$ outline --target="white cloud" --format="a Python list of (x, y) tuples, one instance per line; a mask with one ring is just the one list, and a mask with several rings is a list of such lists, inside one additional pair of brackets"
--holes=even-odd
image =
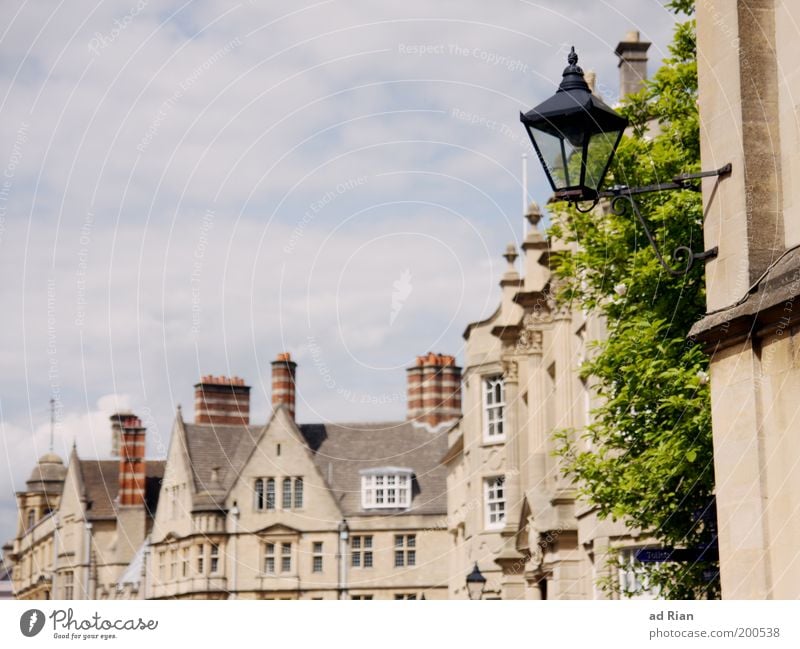
[[(109, 402), (101, 395), (126, 394), (132, 407), (152, 413), (151, 438), (165, 441), (177, 402), (192, 403), (192, 384), (202, 372), (241, 374), (254, 386), (253, 411), (262, 420), (268, 411), (269, 362), (277, 351), (289, 349), (300, 359), (300, 418), (384, 419), (403, 415), (404, 365), (428, 350), (459, 354), (465, 325), (494, 311), (505, 243), (521, 236), (519, 157), (528, 148), (516, 114), (551, 93), (564, 65), (565, 45), (575, 43), (584, 64), (613, 95), (618, 81), (613, 47), (627, 29), (638, 28), (654, 42), (650, 60), (661, 59), (673, 22), (658, 0), (466, 3), (458, 2), (267, 2), (146, 3), (140, 13), (135, 0), (77, 8), (68, 4), (15, 2), (5, 10), (13, 19), (0, 39), (0, 76), (8, 93), (0, 97), (0, 176), (14, 166), (0, 209), (0, 261), (4, 332), (0, 386), (6, 467), (0, 470), (0, 488), (21, 487), (35, 460), (47, 448), (47, 401), (57, 388), (65, 405), (57, 447), (65, 451), (75, 436), (82, 454), (107, 452)], [(408, 268), (414, 286), (392, 324), (389, 319), (394, 281)], [(531, 169), (531, 192), (543, 203), (541, 174)], [(424, 55), (408, 54), (408, 44), (438, 47)], [(326, 387), (321, 362), (333, 373), (338, 389)], [(322, 362), (310, 352), (309, 336), (321, 347)], [(361, 177), (366, 181), (340, 193), (338, 187)]]

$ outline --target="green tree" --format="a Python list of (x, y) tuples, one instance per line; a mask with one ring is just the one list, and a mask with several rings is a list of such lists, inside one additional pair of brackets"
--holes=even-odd
[[(711, 541), (713, 527), (707, 524), (714, 485), (707, 358), (698, 345), (686, 339), (690, 328), (705, 312), (703, 263), (698, 263), (686, 277), (674, 278), (662, 269), (640, 226), (628, 208), (623, 215), (584, 213), (565, 206), (554, 213), (551, 236), (576, 244), (574, 253), (561, 257), (556, 272), (564, 286), (559, 297), (604, 315), (608, 326), (608, 338), (598, 342), (581, 371), (601, 396), (602, 405), (593, 413), (593, 423), (582, 431), (560, 431), (556, 439), (565, 472), (570, 475), (584, 498), (596, 505), (600, 516), (627, 521), (630, 526), (646, 530), (666, 546), (696, 547)], [(619, 146), (607, 184), (641, 185), (664, 182), (681, 173), (700, 170), (695, 27), (693, 19), (677, 25), (669, 57), (640, 93), (627, 98), (621, 110), (630, 119), (631, 129)], [(637, 198), (662, 252), (682, 245), (703, 249), (701, 194), (691, 191), (648, 193)], [(716, 565), (707, 563), (664, 563), (643, 565), (647, 581), (668, 598), (717, 597), (719, 591)], [(677, 12), (690, 13), (692, 4), (682, 0), (672, 5)], [(604, 587), (619, 590), (619, 584), (607, 581)]]

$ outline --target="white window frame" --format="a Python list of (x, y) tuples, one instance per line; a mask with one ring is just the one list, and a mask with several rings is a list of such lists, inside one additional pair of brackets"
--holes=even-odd
[(384, 467), (376, 469), (361, 470), (361, 496), (363, 509), (408, 509), (411, 505), (413, 494), (413, 472), (410, 468), (390, 467)]
[(484, 478), (484, 503), (485, 529), (501, 529), (505, 526), (507, 510), (506, 504), (505, 481), (505, 476), (500, 475)]
[(644, 567), (635, 557), (636, 552), (644, 547), (641, 546), (619, 548), (619, 557), (618, 576), (621, 593), (630, 593), (627, 597), (633, 600), (652, 600), (660, 598), (658, 587), (648, 585)]
[[(506, 424), (505, 419), (505, 383), (502, 375), (484, 376), (481, 383), (482, 389), (483, 440), (486, 444), (505, 441)], [(500, 401), (495, 401), (495, 389), (498, 383), (501, 389), (501, 397)], [(498, 427), (503, 432), (497, 432)]]

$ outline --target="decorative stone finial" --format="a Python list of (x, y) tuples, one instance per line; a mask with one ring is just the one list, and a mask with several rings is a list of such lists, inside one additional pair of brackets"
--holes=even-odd
[(529, 205), (527, 210), (525, 216), (531, 225), (532, 229), (538, 229), (537, 227), (542, 218), (542, 213), (540, 208), (536, 202), (532, 201)]
[(509, 271), (515, 271), (514, 264), (518, 256), (515, 244), (509, 243), (506, 248), (506, 252), (502, 255), (507, 261), (509, 265)]

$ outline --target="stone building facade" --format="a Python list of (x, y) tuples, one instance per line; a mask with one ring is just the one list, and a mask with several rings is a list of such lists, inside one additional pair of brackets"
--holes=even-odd
[(112, 435), (118, 435), (120, 458), (108, 460), (82, 460), (74, 446), (65, 467), (63, 460), (53, 453), (48, 453), (40, 459), (24, 489), (16, 494), (18, 506), (18, 530), (16, 538), (6, 553), (12, 564), (11, 570), (15, 596), (19, 599), (108, 599), (140, 597), (141, 561), (138, 573), (130, 570), (152, 526), (164, 468), (164, 461), (143, 461), (143, 431), (137, 419), (125, 413), (112, 416)]
[(438, 599), (447, 597), (446, 476), (440, 461), (446, 449), (447, 430), (460, 414), (460, 371), (453, 357), (434, 354), (419, 357), (408, 373), (409, 415), (404, 421), (345, 424), (297, 424), (294, 419), (296, 365), (286, 353), (272, 362), (273, 415), (265, 425), (249, 424), (249, 389), (240, 378), (204, 376), (195, 387), (194, 423), (188, 423), (178, 408), (166, 462), (144, 460), (145, 431), (137, 417), (128, 414), (112, 416), (112, 432), (120, 458), (106, 461), (84, 461), (74, 448), (67, 466), (52, 453), (42, 458), (24, 491), (18, 494), (20, 521), (11, 553), (15, 591), (18, 598), (361, 599)]
[(516, 248), (511, 244), (505, 254), (509, 267), (501, 281), (501, 304), (490, 318), (467, 326), (463, 389), (464, 415), (449, 433), (449, 448), (444, 460), (448, 468), (448, 529), (450, 533), (450, 597), (467, 598), (465, 577), (476, 563), (487, 580), (485, 597), (496, 599), (590, 599), (610, 596), (597, 586), (600, 578), (619, 579), (624, 590), (632, 590), (637, 568), (618, 570), (609, 566), (611, 557), (631, 562), (636, 548), (650, 545), (649, 539), (620, 522), (598, 519), (595, 509), (578, 500), (572, 482), (562, 475), (555, 454), (555, 430), (579, 430), (588, 424), (594, 398), (590, 387), (579, 378), (577, 369), (588, 351), (587, 344), (605, 335), (602, 321), (558, 303), (550, 264), (568, 249), (544, 238), (537, 227), (542, 215), (534, 203), (526, 215), (531, 225), (523, 245), (523, 276), (515, 270)]
[(800, 88), (800, 42), (796, 36), (800, 15), (799, 3), (776, 0), (698, 0), (697, 5), (697, 33), (701, 131), (701, 153), (704, 170), (732, 163), (732, 173), (724, 179), (705, 179), (703, 187), (706, 249), (719, 246), (718, 257), (706, 265), (708, 315), (692, 329), (692, 336), (704, 344), (710, 356), (711, 395), (722, 595), (726, 599), (795, 599), (800, 597), (800, 558), (795, 543), (800, 536), (800, 438), (796, 433), (800, 418), (800, 367), (797, 350), (800, 344), (800, 188), (794, 181), (799, 168), (800, 120), (797, 99)]
[[(487, 580), (486, 597), (508, 599), (588, 599), (615, 596), (598, 585), (603, 580), (618, 581), (621, 591), (637, 591), (639, 571), (634, 556), (637, 549), (654, 545), (653, 540), (621, 521), (600, 520), (595, 509), (578, 499), (571, 481), (563, 476), (554, 454), (556, 430), (574, 430), (576, 436), (589, 423), (594, 397), (589, 385), (579, 378), (578, 370), (592, 343), (605, 335), (604, 323), (594, 315), (573, 310), (555, 299), (558, 289), (550, 269), (559, 255), (569, 253), (567, 246), (545, 238), (538, 228), (542, 216), (537, 204), (532, 204), (525, 215), (531, 224), (522, 246), (522, 275), (516, 271), (517, 249), (510, 244), (505, 255), (509, 267), (501, 281), (500, 305), (490, 318), (467, 326), (463, 394), (465, 414), (449, 434), (449, 449), (444, 461), (448, 467), (448, 506), (451, 541), (450, 597), (466, 598), (465, 577), (476, 563)], [(636, 92), (646, 77), (648, 43), (640, 40), (638, 32), (630, 32), (617, 46), (622, 92)], [(640, 597), (649, 598), (655, 595), (645, 592)]]

